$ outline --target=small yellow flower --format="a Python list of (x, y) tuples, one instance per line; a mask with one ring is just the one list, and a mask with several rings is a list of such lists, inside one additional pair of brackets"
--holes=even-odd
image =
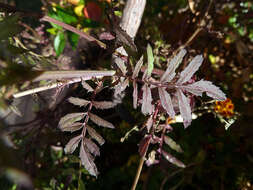
[(214, 108), (215, 112), (225, 117), (230, 117), (234, 115), (234, 105), (231, 100), (231, 99), (228, 98), (224, 101), (217, 101), (215, 102), (215, 106)]
[(75, 7), (74, 10), (75, 14), (80, 17), (84, 16), (83, 15), (83, 11), (84, 5), (79, 5)]

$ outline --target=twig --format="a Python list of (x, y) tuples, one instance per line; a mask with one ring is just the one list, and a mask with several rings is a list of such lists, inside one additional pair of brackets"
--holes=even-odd
[(35, 81), (46, 80), (55, 80), (68, 79), (72, 79), (62, 82), (56, 82), (49, 85), (36, 88), (17, 93), (12, 96), (15, 98), (19, 98), (28, 95), (36, 93), (55, 88), (59, 87), (63, 85), (71, 84), (75, 83), (80, 82), (83, 80), (89, 80), (93, 78), (93, 77), (100, 78), (106, 76), (113, 76), (115, 73), (115, 71), (100, 71), (74, 70), (72, 71), (46, 71), (33, 80), (35, 83)]
[(144, 154), (141, 158), (139, 164), (136, 174), (133, 184), (131, 188), (131, 190), (135, 190), (140, 176), (142, 169), (145, 159), (146, 153), (148, 149), (149, 148), (147, 148)]
[(112, 70), (110, 71), (91, 70), (74, 70), (66, 71), (63, 70), (59, 71), (46, 71), (44, 72), (36, 78), (35, 77), (34, 81), (47, 80), (51, 80), (58, 79), (58, 80), (62, 79), (79, 78), (79, 77), (83, 79), (84, 80), (88, 80), (92, 78), (93, 77), (113, 76), (115, 73), (116, 72)]
[(27, 90), (25, 91), (14, 94), (13, 95), (14, 98), (18, 98), (29, 95), (33, 94), (47, 90), (59, 87), (63, 85), (77, 83), (77, 82), (81, 82), (83, 80), (80, 78), (76, 78), (71, 80), (70, 80), (66, 82), (67, 81), (61, 82), (57, 82), (50, 84), (49, 85), (36, 88)]
[(190, 44), (195, 37), (203, 30), (203, 28), (206, 24), (205, 20), (207, 16), (213, 2), (213, 0), (210, 0), (208, 7), (203, 17), (199, 23), (199, 25), (195, 32), (190, 36), (188, 40), (175, 51), (176, 54), (179, 50), (183, 49)]
[(51, 22), (58, 25), (63, 27), (65, 29), (75, 33), (88, 40), (89, 41), (94, 41), (101, 47), (105, 49), (106, 49), (106, 44), (105, 44), (97, 39), (85, 33), (70, 25), (64, 23), (48, 16), (45, 16), (40, 19), (42, 21)]

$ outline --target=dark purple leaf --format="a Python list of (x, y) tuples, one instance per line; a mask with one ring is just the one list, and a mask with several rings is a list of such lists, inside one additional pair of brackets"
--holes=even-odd
[(136, 82), (137, 81), (133, 81), (133, 89), (134, 87), (133, 92), (133, 106), (135, 110), (137, 108), (138, 94), (138, 86)]
[(61, 118), (59, 122), (58, 127), (62, 130), (66, 129), (66, 127), (70, 126), (77, 121), (79, 121), (83, 119), (86, 114), (87, 113), (82, 113), (83, 112), (79, 113), (74, 113), (68, 114)]
[(187, 167), (183, 164), (185, 163), (183, 163), (179, 160), (167, 152), (166, 152), (162, 150), (162, 155), (171, 163), (179, 167), (183, 168)]
[(143, 73), (142, 80), (144, 81), (148, 79), (147, 70), (146, 68)]
[(176, 74), (175, 71), (179, 65), (182, 61), (182, 60), (186, 53), (186, 51), (187, 50), (183, 49), (170, 61), (166, 70), (162, 76), (160, 80), (162, 82), (169, 82), (174, 78)]
[(73, 104), (81, 107), (83, 106), (87, 106), (90, 102), (90, 101), (83, 99), (74, 97), (70, 97), (69, 99), (68, 97), (68, 101)]
[(139, 145), (139, 152), (140, 156), (142, 156), (146, 153), (150, 143), (151, 139), (151, 135), (147, 135), (149, 136), (145, 136), (141, 141)]
[(143, 56), (141, 56), (141, 57), (135, 66), (132, 77), (133, 79), (137, 77), (141, 68), (143, 64)]
[(161, 102), (161, 103), (163, 107), (171, 118), (174, 118), (175, 117), (175, 113), (173, 107), (172, 101), (170, 95), (165, 89), (166, 88), (160, 87), (158, 89), (159, 95)]
[(180, 145), (179, 145), (171, 138), (167, 136), (164, 136), (164, 142), (172, 149), (180, 153), (184, 152), (183, 151)]
[(201, 65), (203, 61), (203, 57), (202, 55), (198, 55), (193, 58), (193, 59), (184, 70), (180, 73), (180, 77), (177, 82), (177, 84), (182, 84), (190, 80), (194, 73), (198, 70)]
[(156, 160), (156, 151), (153, 150), (149, 153), (148, 158), (145, 163), (148, 165), (146, 166), (149, 166), (159, 163), (159, 160)]
[(141, 109), (143, 114), (145, 115), (147, 114), (151, 114), (153, 111), (152, 98), (151, 91), (150, 87), (146, 84), (144, 84), (142, 88), (143, 93), (142, 104), (142, 109)]
[(81, 141), (82, 137), (82, 135), (78, 135), (80, 136), (77, 136), (71, 139), (66, 145), (64, 149), (65, 153), (68, 154), (72, 154), (78, 146), (80, 141)]
[(90, 152), (91, 153), (95, 156), (100, 156), (100, 151), (98, 146), (93, 142), (89, 139), (85, 138), (83, 139), (86, 146)]
[(185, 90), (186, 90), (191, 93), (197, 96), (202, 96), (202, 93), (205, 92), (206, 92), (208, 96), (214, 99), (219, 100), (225, 100), (226, 98), (225, 94), (216, 86), (211, 83), (213, 82), (202, 80), (199, 81), (194, 83), (186, 86), (183, 86)]
[(71, 125), (63, 125), (61, 129), (63, 131), (73, 132), (79, 130), (83, 127), (83, 123), (79, 122), (74, 122), (76, 123), (72, 123)]
[(114, 91), (115, 95), (121, 94), (119, 93), (123, 92), (126, 88), (128, 85), (129, 87), (129, 79), (128, 78), (124, 80), (124, 79), (122, 76), (121, 79), (119, 80), (121, 80), (115, 87), (115, 93)]
[(92, 103), (95, 108), (100, 109), (108, 109), (112, 108), (116, 106), (116, 103), (109, 101), (93, 101)]
[(89, 134), (91, 137), (92, 138), (96, 140), (99, 144), (100, 146), (104, 144), (105, 142), (105, 141), (102, 136), (101, 136), (95, 131), (96, 130), (90, 127), (91, 126), (86, 125), (87, 130)]
[(176, 93), (176, 94), (178, 101), (179, 109), (184, 122), (184, 127), (187, 128), (190, 124), (192, 120), (191, 112), (191, 108), (190, 105), (189, 100), (183, 93), (179, 88)]
[(100, 40), (108, 40), (109, 41), (115, 39), (115, 37), (109, 32), (104, 32), (100, 34), (99, 37)]
[(94, 162), (93, 163), (93, 158), (85, 147), (83, 141), (81, 144), (79, 156), (81, 160), (82, 164), (83, 166), (84, 164), (85, 169), (92, 175), (97, 177), (98, 173), (97, 168)]
[(118, 57), (116, 57), (115, 56), (114, 61), (123, 74), (124, 75), (126, 75), (127, 71), (127, 66), (126, 68), (125, 62), (122, 58)]
[(146, 125), (147, 129), (148, 133), (153, 125), (153, 117), (151, 114), (150, 116), (145, 125)]
[(112, 123), (109, 122), (103, 119), (96, 115), (91, 113), (92, 112), (89, 112), (89, 116), (92, 121), (99, 126), (110, 128), (115, 128)]
[(81, 86), (89, 92), (93, 92), (94, 90), (90, 85), (83, 80), (82, 80), (81, 84), (83, 85)]

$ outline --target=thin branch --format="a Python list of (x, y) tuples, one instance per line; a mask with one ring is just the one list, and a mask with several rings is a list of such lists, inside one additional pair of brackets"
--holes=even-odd
[(97, 43), (100, 47), (106, 49), (106, 44), (105, 44), (97, 39), (85, 33), (70, 25), (64, 23), (48, 16), (43, 16), (40, 20), (42, 21), (51, 22), (58, 25), (63, 27), (63, 28), (67, 30), (75, 33), (88, 40), (89, 41), (93, 41)]
[(71, 84), (79, 82), (83, 81), (82, 80), (82, 78), (77, 78), (67, 81), (61, 82), (57, 82), (50, 84), (49, 85), (36, 88), (27, 90), (25, 91), (14, 94), (13, 95), (14, 98), (18, 98), (29, 95), (33, 94), (47, 90), (59, 87), (64, 85)]
[(210, 9), (213, 2), (213, 0), (210, 0), (207, 10), (206, 10), (204, 15), (200, 22), (199, 21), (199, 25), (195, 32), (190, 36), (188, 40), (175, 51), (176, 54), (179, 50), (183, 49), (189, 45), (198, 34), (202, 31), (204, 26), (206, 25), (206, 21), (205, 20), (208, 15), (208, 13)]
[(131, 190), (135, 190), (140, 176), (143, 166), (145, 159), (146, 153), (148, 149), (149, 148), (147, 148), (144, 154), (140, 159), (139, 166), (138, 167), (134, 181), (132, 185)]
[(93, 77), (100, 78), (106, 76), (113, 76), (115, 73), (115, 71), (100, 71), (75, 70), (71, 71), (46, 71), (36, 78), (35, 77), (34, 83), (35, 81), (46, 80), (55, 80), (68, 79), (72, 79), (62, 82), (57, 82), (44, 86), (32, 89), (17, 93), (12, 96), (15, 98), (19, 98), (28, 95), (36, 93), (55, 88), (60, 87), (64, 85), (72, 84), (75, 83), (80, 82), (83, 80), (89, 80), (93, 78)]
[(70, 70), (68, 71), (62, 70), (60, 71), (46, 71), (44, 72), (36, 78), (35, 77), (34, 81), (47, 80), (52, 80), (56, 79), (57, 80), (75, 78), (81, 78), (84, 80), (88, 80), (92, 78), (93, 77), (97, 77), (95, 78), (106, 76), (113, 76), (115, 73), (116, 72), (112, 70), (110, 71), (90, 70)]

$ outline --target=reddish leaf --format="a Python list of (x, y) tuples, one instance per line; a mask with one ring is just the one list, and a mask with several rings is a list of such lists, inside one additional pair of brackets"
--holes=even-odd
[(149, 136), (145, 136), (141, 141), (139, 145), (139, 152), (140, 156), (142, 156), (146, 153), (150, 143), (151, 139), (151, 135), (147, 135)]
[(90, 102), (90, 101), (83, 99), (74, 97), (70, 97), (69, 99), (68, 97), (68, 101), (73, 104), (81, 107), (83, 106), (87, 106)]
[(135, 66), (132, 76), (133, 79), (137, 77), (141, 68), (143, 64), (143, 56), (141, 56), (141, 57)]
[(129, 87), (129, 79), (128, 78), (124, 80), (124, 79), (122, 76), (120, 80), (122, 80), (114, 87), (115, 89), (115, 93), (114, 91), (115, 95), (121, 94), (119, 93), (123, 92), (126, 88), (128, 85)]
[(145, 116), (147, 114), (151, 114), (153, 111), (152, 98), (151, 91), (150, 87), (146, 84), (144, 84), (142, 89), (143, 93), (142, 106), (142, 112)]
[(153, 117), (151, 114), (150, 116), (145, 125), (146, 125), (147, 129), (148, 133), (153, 125)]
[(203, 61), (203, 57), (202, 55), (198, 55), (193, 58), (193, 59), (183, 71), (181, 72), (180, 77), (177, 82), (177, 84), (182, 84), (190, 80), (193, 75), (199, 68)]
[(86, 125), (86, 127), (90, 136), (91, 136), (91, 138), (95, 139), (99, 144), (100, 146), (104, 144), (105, 142), (105, 141), (102, 136), (101, 136), (95, 131), (96, 130), (90, 127), (91, 126)]
[(86, 146), (90, 152), (91, 153), (95, 156), (100, 156), (100, 151), (98, 146), (93, 142), (89, 139), (85, 138), (83, 139)]
[(183, 151), (180, 145), (179, 145), (171, 138), (167, 136), (164, 136), (164, 142), (172, 149), (180, 153), (184, 152)]
[(138, 94), (138, 86), (136, 82), (137, 81), (133, 81), (133, 89), (134, 87), (133, 92), (133, 106), (135, 110), (137, 108)]
[(171, 118), (174, 118), (175, 117), (175, 113), (173, 107), (172, 101), (170, 95), (165, 89), (166, 88), (161, 87), (159, 88), (158, 89), (159, 95), (161, 102), (161, 103), (163, 107)]
[(85, 113), (70, 113), (72, 114), (68, 114), (61, 118), (58, 125), (61, 130), (65, 130), (66, 128), (66, 127), (70, 126), (77, 121), (79, 121), (83, 119), (83, 117), (87, 114)]
[(178, 101), (179, 109), (184, 122), (184, 127), (187, 128), (190, 124), (192, 120), (191, 111), (191, 106), (190, 108), (189, 100), (183, 93), (179, 88), (176, 93), (176, 94)]
[(197, 96), (202, 96), (202, 93), (205, 92), (206, 92), (208, 96), (214, 99), (219, 100), (225, 100), (226, 98), (225, 94), (216, 86), (211, 83), (213, 82), (202, 80), (199, 81), (194, 83), (186, 86), (183, 86), (184, 89), (193, 94)]
[(122, 58), (118, 57), (116, 57), (115, 56), (114, 61), (123, 74), (124, 75), (126, 75), (127, 71), (127, 66), (126, 68), (125, 62)]
[(101, 102), (97, 101), (93, 101), (92, 103), (95, 108), (100, 109), (108, 109), (112, 108), (116, 106), (116, 103), (109, 101), (99, 101)]
[(98, 175), (97, 167), (96, 166), (94, 162), (93, 163), (93, 158), (85, 147), (83, 141), (81, 144), (79, 156), (81, 160), (83, 166), (84, 164), (85, 168), (91, 175), (96, 176)]
[(96, 124), (100, 126), (101, 126), (109, 128), (115, 128), (112, 123), (109, 122), (103, 119), (96, 115), (89, 112), (89, 116), (92, 121)]
[(63, 125), (61, 128), (62, 132), (63, 131), (73, 132), (79, 130), (83, 127), (83, 123), (79, 122), (75, 122), (75, 123), (70, 124), (72, 125)]
[(182, 60), (186, 53), (186, 51), (187, 50), (183, 49), (170, 61), (166, 70), (162, 76), (160, 80), (162, 82), (169, 82), (174, 78), (176, 74), (175, 71), (179, 65), (182, 61)]
[(89, 92), (93, 92), (94, 90), (90, 85), (83, 80), (82, 83), (82, 87), (88, 91)]
[(98, 4), (94, 2), (88, 2), (84, 9), (83, 8), (84, 16), (87, 18), (91, 19), (91, 20), (99, 22), (102, 16), (102, 10)]
[(167, 152), (163, 151), (162, 150), (162, 155), (171, 163), (179, 167), (183, 168), (187, 167), (183, 164), (185, 163), (183, 163), (179, 160)]
[(149, 153), (148, 158), (145, 163), (148, 165), (146, 166), (149, 166), (159, 163), (159, 160), (156, 160), (156, 151), (153, 150)]
[(81, 141), (82, 137), (82, 135), (78, 135), (80, 136), (77, 136), (71, 139), (66, 145), (64, 149), (65, 153), (68, 154), (72, 154), (78, 146), (80, 141)]
[(102, 40), (108, 40), (109, 41), (115, 39), (115, 37), (109, 32), (103, 32), (99, 35), (99, 39)]

